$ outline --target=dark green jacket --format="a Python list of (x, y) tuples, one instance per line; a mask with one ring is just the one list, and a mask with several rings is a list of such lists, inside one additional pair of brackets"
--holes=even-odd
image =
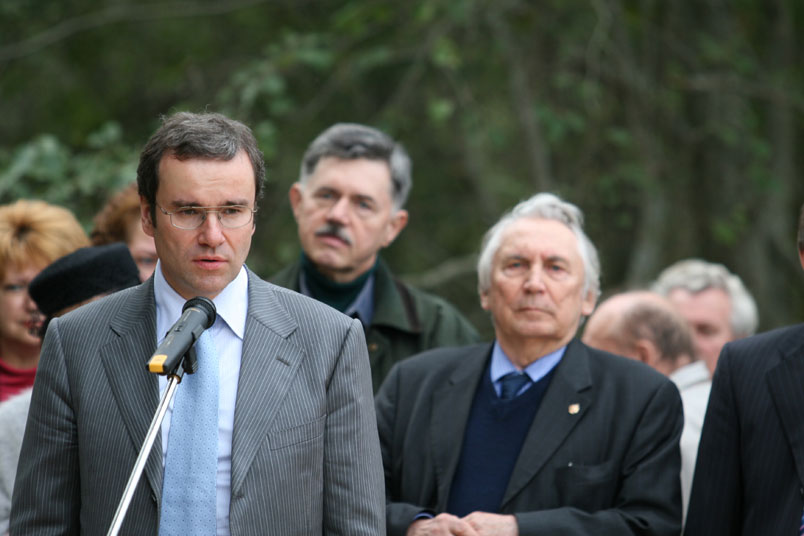
[[(381, 259), (376, 268), (374, 287), (374, 313), (371, 325), (367, 327), (366, 338), (372, 371), (373, 386), (375, 393), (393, 364), (407, 357), (432, 348), (473, 344), (479, 341), (479, 336), (474, 327), (451, 304), (440, 298), (410, 286), (395, 278), (386, 264)], [(284, 268), (269, 280), (273, 283), (299, 292), (300, 261)]]

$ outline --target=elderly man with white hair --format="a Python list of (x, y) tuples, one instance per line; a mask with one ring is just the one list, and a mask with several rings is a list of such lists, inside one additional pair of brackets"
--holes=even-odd
[(754, 299), (738, 276), (732, 273), (724, 265), (696, 259), (686, 259), (677, 262), (663, 270), (652, 287), (653, 290), (667, 297), (685, 319), (691, 328), (697, 356), (706, 363), (710, 377), (714, 372), (719, 355), (724, 345), (728, 342), (755, 334), (758, 322), (757, 306)]
[(478, 264), (480, 302), (490, 314), (496, 338), (491, 344), (432, 350), (396, 364), (375, 396), (386, 483), (388, 535), (454, 534), (467, 535), (679, 535), (681, 528), (680, 467), (679, 440), (683, 419), (679, 392), (669, 379), (642, 363), (591, 348), (575, 338), (582, 319), (591, 313), (599, 293), (599, 260), (594, 246), (583, 231), (581, 210), (551, 194), (539, 194), (517, 205), (487, 232), (482, 244)]

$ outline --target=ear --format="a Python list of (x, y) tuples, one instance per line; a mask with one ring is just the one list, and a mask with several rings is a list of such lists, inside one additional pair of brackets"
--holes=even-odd
[(298, 222), (298, 214), (303, 196), (303, 187), (300, 182), (296, 182), (291, 185), (288, 193), (289, 201), (295, 218)]
[(140, 196), (140, 209), (141, 223), (144, 233), (151, 237), (155, 237), (155, 226), (152, 220), (151, 213), (151, 208), (144, 196)]
[(391, 244), (408, 223), (408, 212), (403, 209), (398, 209), (392, 216), (386, 228), (386, 235), (382, 245), (386, 247)]
[(489, 294), (489, 290), (484, 290), (479, 293), (480, 300), (481, 306), (483, 310), (488, 311), (490, 310)]
[(659, 352), (653, 342), (646, 339), (638, 339), (634, 345), (634, 350), (640, 361), (654, 368), (659, 361), (660, 357)]
[(800, 263), (803, 269), (804, 267), (804, 249), (799, 249), (799, 253)]
[(592, 290), (589, 290), (584, 297), (581, 306), (581, 316), (587, 317), (591, 315), (595, 308), (597, 298), (595, 294)]

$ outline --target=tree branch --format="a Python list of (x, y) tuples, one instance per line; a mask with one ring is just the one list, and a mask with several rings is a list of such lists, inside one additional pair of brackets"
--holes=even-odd
[(216, 2), (196, 3), (180, 2), (156, 4), (110, 6), (105, 9), (68, 19), (28, 39), (0, 47), (0, 63), (24, 57), (80, 33), (110, 24), (131, 21), (141, 21), (176, 18), (184, 18), (213, 15), (230, 12), (266, 2), (268, 0), (233, 0), (228, 2)]

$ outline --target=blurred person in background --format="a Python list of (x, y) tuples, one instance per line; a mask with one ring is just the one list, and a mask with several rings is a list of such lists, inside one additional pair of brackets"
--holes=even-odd
[(696, 359), (689, 327), (685, 320), (671, 303), (664, 297), (651, 291), (630, 291), (613, 295), (601, 303), (587, 321), (582, 340), (587, 345), (645, 363), (670, 378), (679, 389), (684, 411), (684, 425), (680, 441), (681, 463), (682, 512), (685, 513), (688, 504), (698, 445), (706, 407), (706, 399), (701, 400), (698, 392), (704, 382), (708, 393), (709, 376), (705, 363)]
[(28, 291), (29, 284), (41, 270), (55, 260), (81, 247), (89, 245), (89, 239), (74, 215), (65, 208), (34, 200), (22, 200), (0, 207), (0, 402), (32, 386), (39, 357), (42, 340), (40, 336), (41, 316)]
[[(139, 284), (139, 272), (127, 247), (120, 242), (108, 245), (82, 248), (59, 259), (45, 268), (29, 283), (29, 294), (45, 317), (41, 328), (43, 336), (50, 319), (59, 317), (84, 304), (124, 288)], [(31, 389), (27, 389), (21, 393), (0, 404), (0, 503), (0, 535), (8, 529), (13, 487), (31, 396)]]
[(665, 296), (674, 304), (691, 328), (697, 356), (706, 363), (710, 376), (714, 373), (719, 355), (724, 345), (728, 342), (754, 334), (758, 323), (757, 307), (754, 299), (738, 276), (732, 273), (723, 265), (704, 261), (699, 259), (687, 259), (679, 261), (662, 271), (652, 287), (653, 290)]
[(379, 130), (359, 124), (339, 123), (325, 130), (310, 144), (303, 157), (299, 180), (290, 187), (289, 197), (302, 249), (300, 260), (286, 267), (270, 281), (309, 296), (361, 321), (365, 330), (375, 392), (393, 364), (411, 355), (431, 348), (469, 344), (479, 340), (474, 328), (453, 306), (442, 299), (406, 284), (395, 277), (380, 255), (380, 251), (391, 244), (408, 223), (408, 214), (404, 206), (412, 185), (410, 158), (401, 145)]
[(157, 256), (153, 237), (148, 236), (142, 229), (140, 210), (140, 200), (136, 183), (132, 183), (112, 196), (94, 219), (94, 227), (90, 235), (93, 245), (102, 245), (117, 242), (123, 242), (127, 245), (138, 268), (140, 281), (144, 281), (151, 276), (156, 266)]
[[(804, 422), (802, 415), (804, 398), (804, 324), (800, 323), (728, 343), (723, 347), (714, 376), (699, 447), (684, 536), (785, 535), (793, 536), (804, 533)], [(798, 227), (798, 252), (800, 264), (804, 269), (804, 206), (802, 204)]]

